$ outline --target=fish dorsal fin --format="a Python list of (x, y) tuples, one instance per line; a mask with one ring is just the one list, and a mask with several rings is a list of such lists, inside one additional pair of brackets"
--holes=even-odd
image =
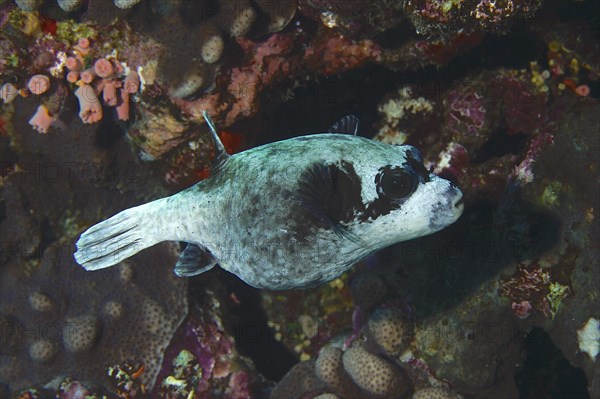
[(214, 170), (218, 170), (227, 160), (230, 156), (227, 152), (218, 135), (214, 124), (212, 120), (206, 111), (202, 111), (203, 116), (209, 127), (213, 140), (215, 147), (215, 156), (213, 168)]
[(202, 248), (196, 244), (188, 243), (186, 247), (180, 255), (174, 270), (175, 274), (180, 277), (189, 277), (197, 275), (209, 270), (216, 265), (217, 261), (208, 250)]
[(346, 115), (339, 120), (330, 127), (328, 131), (330, 133), (334, 133), (349, 134), (356, 135), (358, 130), (359, 119), (354, 115)]

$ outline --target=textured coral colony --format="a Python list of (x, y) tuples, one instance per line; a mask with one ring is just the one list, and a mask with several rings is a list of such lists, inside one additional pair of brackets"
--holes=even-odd
[[(600, 398), (599, 214), (599, 4), (594, 0), (348, 0), (0, 0), (0, 147), (1, 151), (0, 354), (0, 398), (76, 398), (469, 399)], [(160, 244), (112, 268), (89, 274), (73, 262), (73, 243), (84, 229), (120, 210), (172, 193), (209, 176), (213, 149), (202, 114), (206, 110), (214, 120), (230, 154), (259, 144), (324, 130), (346, 113), (361, 118), (359, 134), (391, 144), (413, 144), (422, 151), (428, 169), (457, 183), (465, 195), (465, 212), (458, 222), (443, 232), (381, 250), (326, 286), (300, 291), (257, 291), (217, 268), (191, 279), (176, 278), (171, 271), (181, 248), (174, 244)]]

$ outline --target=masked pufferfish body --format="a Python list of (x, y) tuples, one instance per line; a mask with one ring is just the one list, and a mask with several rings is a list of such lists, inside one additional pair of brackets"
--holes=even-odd
[(226, 152), (208, 115), (203, 113), (214, 138), (217, 154), (213, 176), (176, 194), (125, 210), (85, 231), (77, 242), (76, 261), (88, 271), (112, 266), (146, 248), (163, 241), (182, 241), (187, 243), (174, 269), (178, 276), (193, 276), (208, 270), (217, 264), (254, 287), (274, 290), (313, 287), (333, 280), (361, 259), (386, 246), (436, 232), (457, 220), (463, 209), (461, 191), (450, 182), (428, 172), (423, 165), (420, 154), (413, 146), (385, 144), (355, 135), (359, 119), (352, 116), (344, 117), (326, 133), (297, 137), (261, 146), (230, 156)]

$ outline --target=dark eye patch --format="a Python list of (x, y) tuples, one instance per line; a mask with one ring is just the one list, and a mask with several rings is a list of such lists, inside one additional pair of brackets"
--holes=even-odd
[(375, 178), (376, 189), (379, 197), (387, 196), (393, 201), (401, 200), (408, 196), (414, 192), (418, 184), (417, 177), (409, 171), (397, 166), (396, 167), (388, 166), (382, 168)]
[(346, 226), (354, 221), (363, 222), (376, 219), (400, 208), (405, 199), (409, 197), (417, 189), (419, 182), (430, 182), (429, 173), (420, 161), (407, 151), (406, 161), (402, 166), (394, 165), (387, 165), (381, 168), (375, 178), (376, 191), (379, 196), (371, 202), (363, 203), (361, 193), (361, 180), (357, 174), (352, 163), (344, 161), (336, 163), (317, 162), (307, 167), (300, 176), (298, 187), (298, 191), (295, 196), (303, 211), (299, 212), (291, 223), (298, 239), (305, 239), (318, 229), (331, 229), (337, 234), (355, 241), (359, 238), (353, 236)]
[[(374, 220), (381, 216), (389, 214), (391, 211), (400, 209), (405, 199), (409, 197), (417, 188), (420, 181), (429, 181), (429, 175), (421, 163), (414, 158), (412, 154), (402, 166), (387, 165), (379, 169), (374, 181), (378, 197), (367, 205), (364, 211), (359, 218), (360, 221)], [(419, 167), (417, 173), (410, 164), (414, 164), (415, 167), (421, 166), (422, 170)], [(422, 171), (425, 170), (425, 176), (422, 175)]]
[(423, 183), (430, 182), (429, 172), (424, 166), (421, 160), (416, 159), (416, 158), (409, 149), (406, 153), (406, 162), (403, 164), (409, 168), (421, 178)]

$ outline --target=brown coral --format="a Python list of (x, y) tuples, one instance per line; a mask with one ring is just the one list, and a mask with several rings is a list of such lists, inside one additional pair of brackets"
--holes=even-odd
[[(9, 381), (11, 390), (15, 391), (36, 384), (44, 384), (59, 375), (67, 374), (75, 378), (98, 382), (105, 381), (106, 365), (118, 363), (126, 359), (143, 362), (146, 368), (140, 379), (149, 388), (154, 382), (165, 350), (175, 330), (187, 312), (185, 293), (186, 280), (175, 278), (167, 266), (176, 262), (169, 245), (152, 248), (149, 253), (137, 258), (138, 265), (129, 265), (131, 271), (143, 267), (144, 273), (131, 273), (127, 282), (122, 280), (119, 266), (100, 274), (90, 274), (76, 267), (70, 257), (71, 245), (54, 243), (47, 249), (43, 258), (43, 264), (29, 280), (27, 286), (7, 274), (2, 275), (1, 319), (10, 323), (10, 341), (2, 342), (4, 347), (10, 348), (10, 356), (3, 356), (0, 365), (3, 381)], [(4, 267), (4, 271), (16, 267), (14, 260)]]
[(411, 336), (411, 325), (405, 316), (398, 310), (390, 308), (378, 308), (371, 315), (368, 322), (368, 331), (385, 354), (392, 356), (398, 355), (406, 348)]
[(370, 353), (361, 346), (357, 345), (350, 348), (343, 354), (343, 362), (344, 368), (355, 383), (371, 397), (386, 399), (401, 398), (406, 391), (410, 388), (409, 381), (402, 369), (392, 364), (386, 360)]
[(324, 385), (315, 374), (315, 360), (303, 362), (297, 364), (288, 372), (274, 389), (271, 394), (270, 399), (301, 399), (306, 392), (320, 392), (324, 387)]
[(420, 389), (413, 394), (412, 399), (460, 399), (462, 396), (455, 394), (449, 390), (444, 388), (438, 387), (429, 387), (427, 388)]
[(315, 364), (315, 371), (317, 376), (325, 383), (337, 393), (341, 395), (345, 398), (355, 397), (358, 388), (352, 381), (344, 370), (342, 360), (342, 350), (339, 348), (331, 346), (325, 346), (320, 352)]

